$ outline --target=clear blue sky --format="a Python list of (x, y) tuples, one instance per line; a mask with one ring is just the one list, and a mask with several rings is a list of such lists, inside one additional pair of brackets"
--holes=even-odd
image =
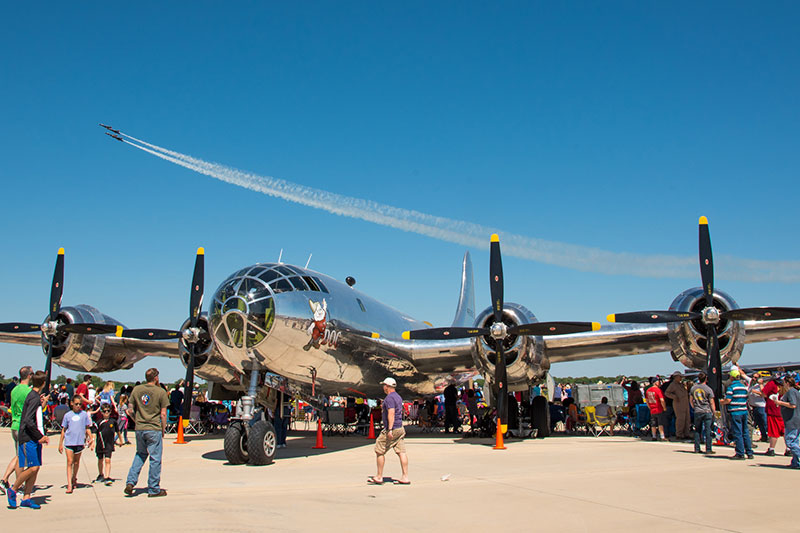
[[(189, 284), (195, 248), (206, 246), (208, 294), (228, 274), (248, 264), (278, 259), (303, 265), (313, 252), (312, 267), (338, 278), (354, 275), (360, 289), (418, 318), (448, 325), (455, 309), (463, 246), (335, 215), (238, 188), (186, 170), (107, 138), (96, 124), (102, 122), (159, 145), (233, 167), (355, 197), (493, 227), (511, 233), (619, 252), (696, 257), (698, 216), (709, 217), (717, 267), (724, 256), (775, 261), (798, 261), (797, 212), (800, 125), (800, 38), (797, 3), (671, 3), (405, 2), (398, 4), (359, 2), (225, 4), (208, 2), (53, 4), (6, 4), (0, 33), (3, 113), (0, 122), (0, 174), (3, 186), (0, 321), (39, 321), (45, 314), (56, 249), (67, 248), (64, 304), (89, 303), (132, 327), (177, 327), (187, 316)], [(700, 281), (683, 277), (656, 279), (582, 272), (506, 256), (506, 299), (527, 305), (542, 320), (601, 320), (610, 312), (667, 307), (676, 294)], [(555, 374), (655, 373), (675, 368), (667, 353), (555, 366)], [(798, 283), (758, 283), (718, 279), (718, 287), (731, 293), (741, 305), (800, 305)], [(742, 361), (797, 361), (798, 341), (747, 346)], [(25, 361), (43, 365), (40, 349), (0, 345), (0, 372), (9, 375)], [(488, 306), (488, 252), (474, 248), (478, 301)], [(184, 374), (178, 362), (155, 361), (170, 380)], [(140, 378), (149, 363), (142, 363), (121, 377)]]

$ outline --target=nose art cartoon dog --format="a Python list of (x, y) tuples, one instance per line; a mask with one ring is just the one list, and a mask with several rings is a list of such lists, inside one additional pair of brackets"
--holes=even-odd
[(303, 348), (306, 352), (312, 347), (319, 348), (321, 344), (326, 344), (324, 337), (326, 332), (327, 312), (327, 301), (323, 298), (322, 303), (316, 302), (309, 300), (309, 304), (313, 314), (313, 322), (308, 328), (308, 333), (311, 337), (307, 344)]

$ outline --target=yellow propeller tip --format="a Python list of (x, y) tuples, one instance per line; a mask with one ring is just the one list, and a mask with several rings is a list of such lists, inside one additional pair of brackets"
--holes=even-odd
[(592, 331), (597, 331), (601, 329), (601, 327), (600, 323), (596, 322), (592, 322)]
[(606, 316), (607, 320), (607, 321), (612, 323), (616, 322), (616, 319), (615, 314), (610, 314)]
[(699, 219), (699, 224), (702, 225), (708, 225), (708, 221), (707, 217), (703, 216), (702, 215)]
[(406, 340), (410, 340), (410, 331), (404, 331), (402, 334), (402, 338)]
[(380, 338), (380, 334), (376, 332), (372, 332), (371, 334), (371, 338), (376, 339)]
[(498, 234), (492, 234), (490, 239), (492, 243), (493, 242), (499, 242), (499, 238)]
[(199, 247), (197, 251), (197, 255), (204, 255), (204, 249), (203, 247)]
[(62, 246), (58, 251), (58, 255), (64, 255), (64, 249)]
[(117, 326), (116, 329), (115, 336), (120, 337), (124, 336), (123, 335), (123, 327), (121, 326)]

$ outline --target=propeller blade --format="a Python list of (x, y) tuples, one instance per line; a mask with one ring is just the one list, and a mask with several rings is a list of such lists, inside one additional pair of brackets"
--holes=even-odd
[(123, 329), (120, 327), (115, 336), (129, 338), (149, 340), (166, 340), (179, 338), (181, 333), (179, 331), (160, 329)]
[(505, 431), (508, 421), (508, 405), (507, 374), (505, 357), (502, 345), (503, 341), (499, 339), (497, 342), (495, 382), (497, 389), (497, 415), (500, 421), (501, 426)]
[(699, 255), (701, 276), (702, 280), (704, 293), (707, 307), (711, 307), (713, 303), (714, 276), (712, 252), (707, 217), (701, 216), (699, 220)]
[(600, 324), (595, 322), (540, 322), (538, 323), (524, 324), (508, 327), (508, 334), (517, 335), (559, 335), (600, 330)]
[(193, 277), (190, 298), (190, 307), (189, 311), (190, 315), (191, 327), (196, 327), (201, 310), (203, 298), (204, 286), (204, 248), (200, 247), (197, 251), (196, 260)]
[(717, 403), (722, 396), (722, 370), (718, 339), (716, 329), (713, 325), (709, 325), (707, 332), (707, 343), (708, 365), (707, 374), (709, 387), (714, 391), (715, 399)]
[(182, 414), (183, 420), (189, 420), (191, 415), (192, 395), (194, 385), (194, 370), (195, 348), (195, 343), (188, 343), (188, 358), (186, 372), (184, 394), (182, 409)]
[(502, 322), (502, 316), (504, 293), (502, 261), (500, 248), (499, 237), (496, 233), (491, 236), (490, 251), (490, 289), (495, 322)]
[(732, 320), (756, 320), (765, 321), (769, 320), (792, 319), (800, 318), (800, 308), (774, 307), (756, 307), (754, 308), (744, 308), (727, 311), (720, 314), (721, 318)]
[(455, 327), (449, 328), (430, 328), (403, 332), (402, 339), (421, 340), (435, 340), (458, 339), (476, 337), (490, 334), (489, 328), (477, 328)]
[(640, 311), (614, 314), (607, 316), (607, 321), (612, 322), (639, 323), (661, 323), (686, 321), (698, 319), (702, 317), (701, 313), (691, 312), (665, 311)]
[(27, 333), (37, 331), (41, 331), (41, 324), (23, 323), (2, 323), (0, 326), (0, 333)]
[(60, 327), (58, 331), (74, 334), (94, 334), (94, 335), (115, 333), (120, 326), (105, 324), (81, 323), (75, 323), (73, 324), (66, 324)]
[(52, 345), (54, 341), (54, 337), (50, 336), (48, 339), (48, 345), (46, 361), (45, 367), (46, 379), (45, 385), (43, 389), (44, 393), (49, 393), (49, 389), (51, 381), (52, 361)]
[[(200, 247), (197, 251), (196, 259), (190, 296), (190, 327), (197, 327), (199, 317), (201, 312), (204, 288), (204, 248)], [(189, 420), (191, 411), (193, 386), (194, 380), (194, 365), (196, 346), (196, 342), (187, 342), (188, 357), (186, 373), (186, 386), (184, 392), (184, 396), (182, 414), (184, 420)]]
[(58, 251), (57, 259), (54, 271), (53, 280), (51, 289), (49, 315), (50, 321), (55, 321), (60, 310), (63, 293), (64, 261), (64, 248), (60, 248)]

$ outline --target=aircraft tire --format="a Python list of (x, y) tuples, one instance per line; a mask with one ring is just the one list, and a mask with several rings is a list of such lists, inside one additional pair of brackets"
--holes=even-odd
[(537, 430), (536, 434), (538, 438), (550, 437), (550, 426), (549, 405), (546, 397), (542, 396), (538, 396), (533, 399), (531, 408), (532, 428)]
[(247, 443), (247, 447), (249, 454), (249, 464), (254, 465), (267, 465), (273, 462), (277, 446), (277, 439), (275, 430), (272, 424), (265, 420), (260, 420), (251, 426), (248, 437)]
[(244, 464), (249, 461), (247, 435), (241, 421), (234, 421), (227, 427), (224, 437), (224, 448), (225, 456), (230, 464)]

